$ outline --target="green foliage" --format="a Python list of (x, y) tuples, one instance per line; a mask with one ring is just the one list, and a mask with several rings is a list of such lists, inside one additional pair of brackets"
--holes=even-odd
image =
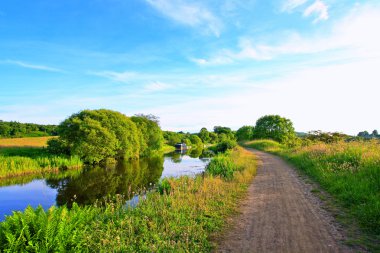
[(97, 163), (107, 158), (112, 157), (118, 159), (123, 158), (127, 159), (132, 158), (138, 158), (140, 153), (140, 142), (142, 139), (135, 123), (129, 118), (119, 112), (103, 109), (97, 110), (84, 110), (71, 116), (60, 124), (58, 128), (59, 138), (62, 142), (67, 144), (71, 154), (79, 156), (84, 162), (92, 164)]
[(178, 143), (179, 143), (183, 142), (181, 141), (186, 137), (182, 134), (169, 131), (164, 131), (163, 134), (165, 140), (168, 145), (172, 145), (173, 146)]
[(203, 143), (201, 139), (196, 135), (192, 135), (191, 134), (190, 139), (192, 146), (198, 147), (202, 147), (203, 145)]
[(361, 138), (368, 139), (372, 139), (376, 138), (380, 139), (380, 136), (377, 130), (373, 130), (373, 131), (370, 135), (368, 131), (365, 131), (359, 132), (357, 136)]
[(218, 142), (218, 135), (216, 133), (212, 132), (210, 132), (209, 135), (210, 139), (210, 143), (212, 143), (213, 144)]
[(278, 115), (268, 115), (264, 116), (257, 120), (254, 133), (254, 138), (265, 139), (272, 139), (281, 143), (286, 143), (290, 141), (296, 137), (292, 122), (288, 119), (281, 117)]
[(49, 139), (47, 143), (48, 147), (47, 148), (47, 152), (54, 155), (58, 155), (62, 154), (69, 155), (70, 153), (70, 151), (67, 144), (66, 145), (62, 139)]
[(142, 114), (131, 117), (131, 119), (136, 125), (140, 133), (140, 156), (148, 156), (152, 154), (161, 150), (163, 146), (164, 142), (164, 138), (161, 130), (158, 123), (157, 118), (152, 115), (143, 115)]
[(232, 179), (234, 174), (234, 172), (239, 170), (239, 168), (232, 160), (228, 155), (216, 155), (211, 161), (208, 165), (206, 169), (206, 172), (211, 175), (216, 176), (220, 176), (226, 179)]
[(166, 194), (170, 194), (171, 188), (170, 181), (169, 183), (168, 179), (164, 179), (162, 180), (161, 180), (157, 186), (157, 190), (161, 195)]
[(254, 128), (253, 126), (243, 126), (237, 130), (236, 134), (235, 134), (238, 141), (249, 140), (251, 140), (253, 138)]
[(210, 142), (211, 140), (210, 134), (207, 129), (208, 128), (202, 128), (199, 133), (198, 135), (200, 139), (201, 139), (204, 144), (205, 142), (205, 144)]
[(227, 139), (217, 144), (213, 150), (214, 152), (219, 153), (223, 153), (236, 147), (237, 145), (236, 141)]
[(220, 142), (228, 140), (235, 140), (235, 136), (233, 132), (230, 128), (226, 127), (219, 126), (215, 126), (214, 129), (214, 133), (218, 135), (218, 141)]
[(332, 143), (342, 141), (348, 138), (349, 136), (345, 134), (337, 132), (331, 132), (333, 133), (327, 132), (323, 132), (319, 130), (315, 131), (310, 131), (305, 138), (313, 142), (318, 142), (318, 141), (326, 143)]
[(53, 125), (43, 125), (28, 123), (11, 122), (7, 122), (0, 120), (0, 138), (6, 138), (27, 137), (31, 137), (52, 136), (57, 135), (57, 126)]

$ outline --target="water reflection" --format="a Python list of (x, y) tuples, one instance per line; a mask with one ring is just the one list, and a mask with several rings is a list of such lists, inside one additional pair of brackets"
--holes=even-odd
[(176, 177), (184, 175), (193, 175), (203, 172), (209, 160), (209, 154), (201, 150), (194, 149), (184, 153), (178, 153), (174, 152), (165, 156), (160, 156), (134, 161), (124, 161), (110, 167), (90, 167), (79, 170), (72, 170), (56, 173), (49, 173), (41, 175), (31, 175), (23, 177), (18, 177), (0, 180), (0, 221), (3, 220), (4, 216), (12, 213), (12, 211), (23, 210), (29, 205), (33, 207), (41, 205), (46, 209), (53, 205), (67, 205), (71, 207), (74, 201), (80, 205), (84, 205), (91, 204), (102, 199), (115, 196), (116, 194), (125, 196), (125, 199), (132, 201), (137, 200), (136, 193), (141, 189), (149, 189), (162, 178), (167, 177)]
[(112, 168), (105, 168), (99, 167), (85, 168), (81, 174), (75, 178), (59, 180), (50, 179), (45, 182), (52, 188), (57, 189), (57, 194), (56, 201), (57, 205), (63, 205), (65, 204), (70, 207), (72, 206), (73, 202), (83, 205), (91, 204), (108, 196), (114, 196), (118, 194), (123, 196), (127, 199), (131, 198), (137, 190), (150, 187), (154, 183), (158, 181), (162, 173), (163, 169), (164, 157), (153, 157), (155, 158), (143, 159), (136, 161), (121, 162)]

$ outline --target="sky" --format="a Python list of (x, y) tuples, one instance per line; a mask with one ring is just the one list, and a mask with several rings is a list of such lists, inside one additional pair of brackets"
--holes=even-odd
[(166, 130), (198, 132), (203, 126), (211, 130), (215, 125), (228, 126), (235, 130), (244, 125), (254, 125), (259, 117), (269, 114), (278, 114), (292, 120), (296, 130), (305, 132), (313, 130), (336, 131), (352, 134), (365, 130), (380, 129), (380, 0), (363, 1), (341, 0), (275, 0), (269, 1), (245, 0), (117, 0), (1, 0), (0, 5), (0, 120), (56, 124), (80, 110), (105, 108), (119, 111), (129, 116), (140, 113), (159, 116), (161, 127)]

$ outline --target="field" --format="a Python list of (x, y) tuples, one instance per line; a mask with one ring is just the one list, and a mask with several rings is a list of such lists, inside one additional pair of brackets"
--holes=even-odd
[(378, 237), (380, 234), (380, 145), (378, 141), (348, 142), (342, 142), (330, 144), (318, 143), (308, 146), (289, 149), (275, 142), (266, 140), (247, 142), (247, 146), (258, 149), (275, 153), (287, 159), (297, 168), (319, 183), (321, 187), (329, 193), (338, 201), (339, 205), (346, 209), (352, 217), (352, 219), (357, 221), (363, 231)]
[(233, 178), (227, 178), (208, 175), (164, 180), (159, 186), (157, 191), (147, 194), (146, 198), (141, 200), (136, 208), (126, 208), (124, 202), (117, 198), (115, 202), (110, 202), (105, 205), (98, 205), (82, 207), (75, 206), (70, 210), (65, 207), (53, 207), (46, 211), (41, 208), (34, 209), (29, 208), (22, 212), (15, 212), (12, 216), (8, 216), (4, 222), (0, 223), (0, 251), (9, 252), (37, 251), (42, 252), (53, 251), (112, 252), (208, 252), (213, 248), (212, 235), (225, 227), (225, 218), (235, 211), (238, 205), (238, 199), (242, 198), (256, 171), (256, 161), (254, 155), (240, 148), (226, 154), (224, 159), (234, 162), (235, 171)]
[(35, 137), (15, 138), (10, 138), (0, 139), (0, 148), (5, 147), (43, 147), (47, 146), (47, 141), (50, 139), (55, 138), (57, 137), (53, 137), (49, 136), (50, 137)]

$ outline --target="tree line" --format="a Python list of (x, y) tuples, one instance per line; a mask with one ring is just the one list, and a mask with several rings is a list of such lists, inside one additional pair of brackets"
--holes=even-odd
[(28, 123), (22, 123), (14, 121), (10, 121), (10, 122), (0, 120), (0, 138), (9, 138), (30, 137), (53, 136), (57, 136), (57, 125), (47, 125)]

